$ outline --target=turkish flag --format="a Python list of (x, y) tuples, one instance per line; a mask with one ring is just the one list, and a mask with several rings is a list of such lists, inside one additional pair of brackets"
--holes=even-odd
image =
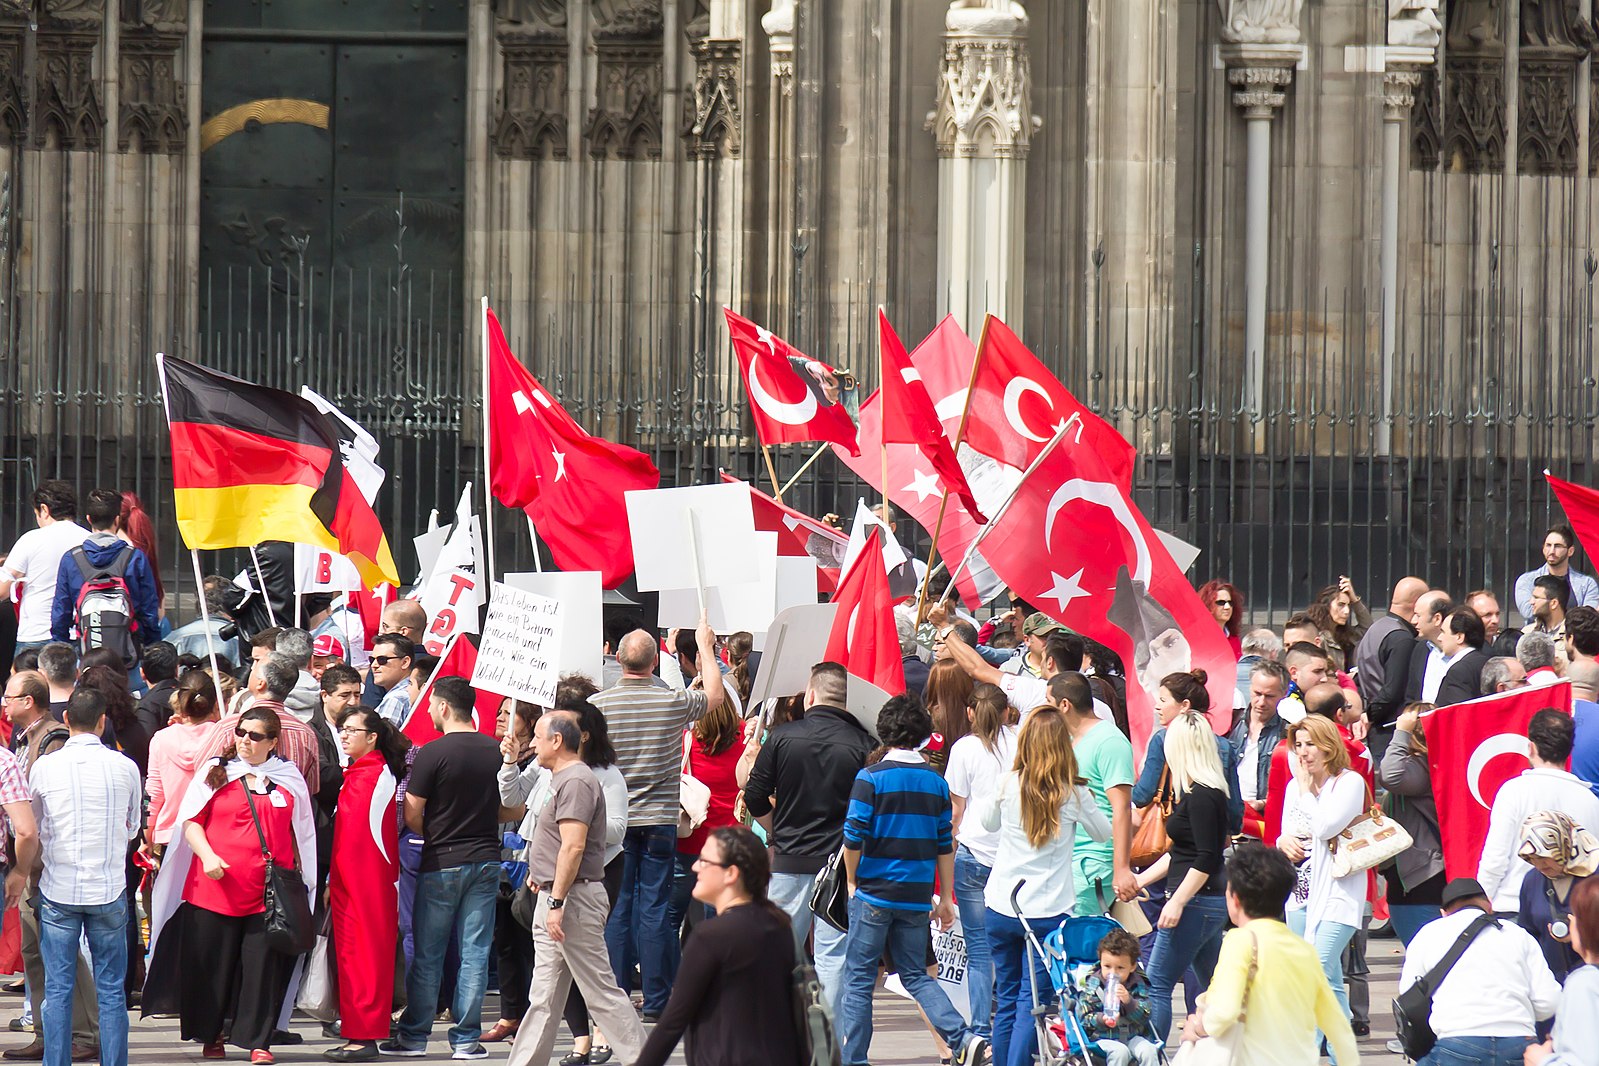
[[(477, 661), (478, 649), (465, 634), (457, 634), (451, 641), (413, 707), (401, 731), (419, 747), (443, 735), (434, 725), (428, 706), (434, 684), (441, 677), (457, 676), (470, 682)], [(504, 697), (482, 689), (474, 689), (475, 701), (474, 718), (478, 731), (492, 738), (495, 734), (498, 711)]]
[[(856, 458), (835, 447), (836, 457), (903, 512), (912, 516), (931, 535), (937, 524), (943, 493), (938, 479), (919, 446), (904, 444), (887, 444), (888, 485), (882, 485), (880, 392), (869, 397), (859, 408), (859, 437), (864, 453)], [(957, 435), (976, 349), (952, 316), (947, 316), (911, 354), (910, 361), (925, 382), (946, 436)], [(957, 453), (969, 484), (986, 514), (996, 514), (1020, 479), (1021, 471), (980, 454), (963, 444)], [(939, 553), (952, 573), (983, 528), (964, 508), (946, 508), (939, 540)], [(979, 549), (954, 581), (961, 597), (973, 610), (993, 599), (1003, 588), (1003, 582), (993, 573)]]
[(626, 491), (657, 488), (660, 472), (643, 452), (593, 436), (584, 431), (511, 353), (495, 315), (488, 311), (490, 436), (490, 486), (493, 496), (508, 506), (524, 509), (549, 547), (558, 567), (566, 571), (599, 571), (605, 588), (615, 587), (634, 570), (634, 560), (624, 501)]
[(1590, 558), (1599, 558), (1595, 553), (1599, 551), (1599, 491), (1556, 478), (1546, 472), (1545, 476), (1564, 510), (1572, 528)]
[[(1075, 448), (1093, 452), (1110, 482), (1129, 491), (1137, 452), (1119, 432), (1076, 399), (1026, 347), (1004, 322), (989, 314), (985, 324), (978, 373), (973, 385), (965, 441), (977, 451), (1020, 469), (1026, 469), (1062, 425), (1069, 429), (1065, 441)], [(963, 399), (972, 364), (968, 361), (944, 361), (942, 374), (924, 370), (924, 380), (932, 393), (950, 395), (960, 388)]]
[(859, 455), (855, 426), (841, 400), (841, 389), (834, 369), (802, 353), (761, 326), (724, 307), (732, 347), (752, 402), (751, 413), (760, 439), (765, 445), (823, 440), (840, 445)]
[(1115, 483), (1115, 459), (1079, 446), (1069, 434), (1020, 487), (1013, 504), (983, 543), (984, 554), (1004, 582), (1023, 599), (1074, 630), (1111, 648), (1121, 657), (1128, 674), (1128, 714), (1136, 758), (1141, 760), (1154, 726), (1154, 701), (1164, 675), (1202, 667), (1207, 672), (1212, 727), (1219, 733), (1230, 727), (1237, 664), (1225, 635), (1126, 491)]
[(839, 604), (825, 650), (825, 660), (842, 664), (851, 675), (876, 687), (892, 696), (905, 692), (905, 682), (891, 595), (884, 563), (880, 530), (874, 528), (867, 537), (865, 547), (842, 576), (832, 602)]
[(939, 477), (943, 493), (956, 495), (969, 514), (979, 523), (986, 522), (949, 439), (945, 434), (933, 401), (918, 371), (883, 311), (879, 308), (882, 379), (879, 394), (882, 442), (916, 445)]
[(1527, 727), (1534, 714), (1548, 707), (1570, 715), (1572, 708), (1572, 687), (1569, 682), (1527, 687), (1433, 710), (1423, 717), (1432, 789), (1437, 804), (1447, 877), (1476, 877), (1489, 825), (1492, 803), (1500, 787), (1529, 767)]
[(365, 636), (365, 650), (370, 651), (373, 639), (381, 630), (381, 617), (383, 609), (398, 598), (397, 589), (393, 584), (384, 583), (376, 589), (365, 589), (349, 592), (347, 600), (348, 606), (359, 613)]
[(723, 471), (721, 477), (722, 482), (745, 484), (750, 490), (755, 530), (776, 533), (779, 556), (811, 558), (818, 566), (819, 591), (830, 593), (836, 589), (848, 540), (840, 531), (776, 500), (760, 491), (752, 484), (742, 481)]

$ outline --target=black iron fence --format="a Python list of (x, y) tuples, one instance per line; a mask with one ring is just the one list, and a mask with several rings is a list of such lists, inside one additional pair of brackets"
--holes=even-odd
[[(1135, 495), (1153, 523), (1201, 548), (1192, 578), (1226, 577), (1243, 588), (1254, 618), (1280, 617), (1345, 572), (1378, 605), (1395, 578), (1413, 572), (1458, 594), (1481, 585), (1505, 592), (1517, 573), (1536, 562), (1542, 529), (1560, 515), (1541, 474), (1545, 467), (1579, 482), (1599, 482), (1591, 446), (1599, 386), (1578, 360), (1552, 357), (1502, 330), (1496, 343), (1453, 352), (1437, 341), (1395, 354), (1392, 396), (1385, 396), (1370, 316), (1324, 312), (1329, 329), (1284, 331), (1296, 339), (1271, 353), (1255, 400), (1222, 343), (1197, 337), (1182, 350), (1154, 350), (1101, 323), (1096, 365), (1042, 337), (1026, 338), (1064, 382), (1140, 446)], [(436, 507), (446, 522), (465, 481), (482, 485), (475, 313), (435, 320), (436, 293), (459, 287), (452, 276), (347, 274), (324, 286), (282, 270), (203, 280), (199, 328), (120, 340), (96, 329), (97, 309), (71, 295), (18, 301), (7, 311), (16, 348), (0, 357), (0, 542), (8, 544), (31, 523), (30, 493), (41, 478), (62, 477), (79, 486), (113, 485), (138, 491), (161, 529), (167, 588), (191, 594), (193, 576), (171, 520), (170, 462), (153, 356), (160, 349), (275, 387), (316, 389), (377, 435), (390, 477), (378, 505), (407, 580), (416, 572), (410, 542)], [(643, 328), (622, 298), (562, 302), (535, 321), (504, 321), (514, 351), (586, 427), (651, 452), (669, 485), (711, 480), (719, 468), (765, 483), (766, 475), (725, 338), (682, 313), (656, 311)], [(790, 501), (812, 513), (849, 512), (864, 487), (826, 455), (795, 483)], [(874, 308), (864, 300), (843, 309), (859, 342), (819, 355), (861, 369), (870, 388)], [(527, 529), (516, 514), (494, 508), (501, 568), (529, 568), (533, 563)], [(811, 448), (773, 449), (780, 479), (787, 479), (811, 457)], [(219, 553), (204, 566), (227, 573), (240, 565), (237, 553)], [(908, 340), (934, 323), (900, 322)], [(207, 293), (251, 293), (239, 306)]]

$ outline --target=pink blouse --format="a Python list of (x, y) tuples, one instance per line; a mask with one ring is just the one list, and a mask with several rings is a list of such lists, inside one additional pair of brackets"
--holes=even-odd
[(170, 841), (183, 798), (194, 776), (214, 722), (209, 721), (190, 725), (172, 724), (161, 729), (153, 736), (150, 743), (146, 784), (152, 828), (151, 839), (155, 844), (165, 845)]

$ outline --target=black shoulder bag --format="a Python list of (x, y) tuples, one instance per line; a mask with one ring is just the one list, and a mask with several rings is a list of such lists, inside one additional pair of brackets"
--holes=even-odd
[(1407, 1056), (1413, 1060), (1419, 1060), (1433, 1049), (1437, 1038), (1430, 1024), (1430, 1015), (1436, 990), (1476, 937), (1486, 928), (1499, 922), (1492, 913), (1484, 913), (1464, 929), (1449, 950), (1432, 969), (1399, 995), (1393, 1002), (1397, 1034)]
[(247, 780), (240, 778), (260, 844), (265, 865), (264, 902), (265, 939), (269, 948), (284, 955), (297, 956), (310, 950), (315, 941), (316, 932), (307, 890), (298, 865), (286, 868), (276, 863), (266, 842)]

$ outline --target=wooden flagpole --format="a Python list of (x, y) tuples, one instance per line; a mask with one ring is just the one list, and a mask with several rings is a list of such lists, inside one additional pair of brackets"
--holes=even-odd
[[(816, 450), (783, 486), (782, 491), (787, 492), (794, 486), (803, 475), (829, 448), (829, 444), (823, 443)], [(779, 503), (782, 495), (778, 495)]]
[[(956, 440), (953, 446), (958, 461), (958, 451), (964, 439), (975, 385), (983, 358), (992, 314), (985, 315), (970, 375)], [(917, 626), (924, 621), (927, 608), (926, 597), (949, 498), (947, 487), (943, 494), (930, 548), (923, 581), (918, 593), (917, 608)], [(951, 581), (953, 585), (954, 576), (952, 572)]]
[(762, 440), (761, 448), (777, 502), (782, 503), (783, 489), (778, 480), (768, 445)]

